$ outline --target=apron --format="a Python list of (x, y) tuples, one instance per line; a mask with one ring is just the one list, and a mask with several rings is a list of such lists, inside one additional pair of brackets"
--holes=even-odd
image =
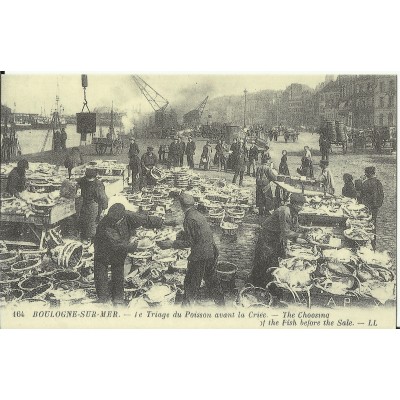
[(81, 209), (80, 216), (80, 225), (81, 235), (83, 239), (89, 239), (93, 238), (96, 232), (99, 208), (98, 204), (94, 200), (89, 202), (84, 202)]
[(279, 266), (279, 257), (283, 257), (283, 245), (280, 236), (277, 232), (271, 232), (267, 231), (263, 236), (258, 239), (255, 250), (254, 266), (250, 276), (249, 283), (257, 287), (265, 288), (268, 283), (273, 280), (271, 272), (266, 271), (270, 268)]

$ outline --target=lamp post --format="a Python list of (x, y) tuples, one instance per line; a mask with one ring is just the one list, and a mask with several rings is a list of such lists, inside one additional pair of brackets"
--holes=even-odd
[(245, 99), (244, 108), (244, 129), (246, 126), (246, 116), (247, 100), (247, 91), (245, 88), (244, 93), (244, 101)]

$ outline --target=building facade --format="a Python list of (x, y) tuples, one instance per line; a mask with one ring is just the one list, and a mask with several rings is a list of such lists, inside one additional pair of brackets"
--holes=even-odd
[(397, 77), (394, 75), (378, 75), (376, 78), (376, 83), (374, 93), (374, 125), (381, 127), (397, 127)]

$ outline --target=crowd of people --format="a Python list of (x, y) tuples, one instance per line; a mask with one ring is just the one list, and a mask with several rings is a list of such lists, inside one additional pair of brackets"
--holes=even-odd
[[(253, 267), (248, 282), (256, 286), (263, 287), (271, 281), (268, 269), (277, 265), (279, 257), (283, 255), (284, 240), (291, 239), (301, 243), (304, 238), (304, 230), (298, 226), (298, 213), (306, 200), (302, 194), (293, 194), (289, 197), (281, 198), (281, 194), (277, 189), (274, 196), (271, 185), (279, 175), (290, 175), (287, 151), (283, 149), (278, 171), (273, 164), (268, 146), (260, 150), (254, 142), (248, 147), (244, 139), (234, 139), (229, 147), (220, 139), (213, 149), (209, 141), (204, 144), (200, 157), (199, 169), (209, 170), (213, 153), (213, 163), (219, 171), (233, 170), (233, 182), (242, 185), (245, 173), (255, 178), (256, 194), (256, 205), (262, 218), (261, 230), (256, 244)], [(78, 179), (77, 184), (81, 192), (81, 206), (78, 218), (78, 226), (82, 241), (94, 242), (94, 271), (97, 294), (100, 302), (123, 303), (123, 267), (126, 254), (137, 249), (137, 241), (129, 241), (139, 226), (158, 227), (165, 223), (173, 225), (175, 221), (167, 221), (126, 211), (122, 204), (114, 204), (105, 215), (108, 203), (104, 185), (96, 175), (96, 171), (88, 168), (84, 177)], [(179, 200), (184, 214), (183, 230), (171, 246), (177, 248), (191, 247), (191, 251), (184, 286), (184, 305), (195, 303), (203, 280), (216, 304), (224, 305), (224, 297), (215, 272), (218, 252), (208, 220), (195, 207), (195, 201), (191, 195), (182, 193)], [(365, 168), (365, 175), (357, 180), (347, 173), (343, 175), (342, 196), (354, 198), (369, 208), (375, 228), (378, 212), (384, 198), (382, 183), (376, 177), (375, 166)], [(133, 189), (156, 185), (151, 170), (166, 158), (160, 147), (158, 158), (154, 153), (154, 148), (149, 146), (144, 154), (140, 155), (140, 148), (132, 137), (128, 153)], [(168, 162), (171, 167), (184, 166), (184, 155), (189, 168), (194, 168), (194, 159), (196, 144), (191, 137), (187, 142), (177, 136), (168, 147)], [(26, 174), (30, 164), (23, 158), (9, 174), (7, 184), (7, 192), (17, 197), (27, 187)], [(305, 145), (300, 166), (297, 171), (300, 175), (313, 178), (314, 174), (312, 155), (309, 147)], [(328, 160), (324, 157), (320, 162), (321, 172), (317, 179), (324, 183), (329, 193), (334, 194), (334, 183)], [(71, 169), (83, 162), (78, 149), (72, 149), (65, 161), (71, 179)], [(111, 265), (111, 287), (108, 282), (108, 269)], [(375, 239), (372, 244), (375, 249), (376, 243)]]
[[(207, 171), (213, 165), (218, 172), (225, 172), (229, 170), (233, 172), (232, 182), (242, 187), (245, 174), (256, 179), (256, 204), (259, 209), (260, 215), (264, 215), (280, 205), (283, 199), (278, 187), (275, 191), (275, 198), (272, 192), (271, 182), (276, 180), (278, 174), (290, 176), (287, 151), (283, 149), (279, 166), (277, 171), (272, 161), (268, 143), (260, 149), (254, 140), (247, 144), (247, 137), (243, 138), (234, 138), (230, 146), (220, 138), (213, 148), (210, 141), (206, 141), (202, 148), (198, 168)], [(161, 144), (158, 151), (158, 160), (153, 151), (153, 147), (148, 147), (146, 153), (139, 157), (140, 151), (135, 139), (131, 139), (129, 151), (129, 167), (132, 173), (132, 187), (137, 189), (142, 187), (148, 181), (152, 182), (151, 169), (159, 163), (166, 163), (171, 167), (181, 167), (185, 165), (185, 154), (187, 166), (191, 169), (195, 168), (194, 158), (196, 151), (196, 144), (192, 137), (188, 138), (186, 143), (182, 137), (176, 136), (169, 145)], [(335, 194), (335, 182), (329, 167), (329, 154), (331, 147), (328, 135), (321, 135), (320, 141), (321, 159), (319, 163), (320, 170), (319, 174), (315, 175), (313, 157), (309, 146), (304, 146), (304, 150), (297, 173), (307, 178), (314, 179), (322, 183), (326, 193)], [(352, 193), (351, 185), (359, 184), (358, 180), (354, 183), (351, 175), (345, 174), (343, 178), (344, 182), (343, 193)], [(358, 188), (358, 194), (362, 189)], [(360, 194), (356, 197), (360, 200)]]

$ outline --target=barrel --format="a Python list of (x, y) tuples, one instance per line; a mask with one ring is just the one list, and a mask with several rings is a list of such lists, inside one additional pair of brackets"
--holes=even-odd
[(52, 257), (57, 263), (59, 267), (69, 269), (73, 269), (77, 267), (81, 261), (83, 252), (83, 247), (81, 242), (71, 240), (63, 244), (58, 246), (51, 250)]

